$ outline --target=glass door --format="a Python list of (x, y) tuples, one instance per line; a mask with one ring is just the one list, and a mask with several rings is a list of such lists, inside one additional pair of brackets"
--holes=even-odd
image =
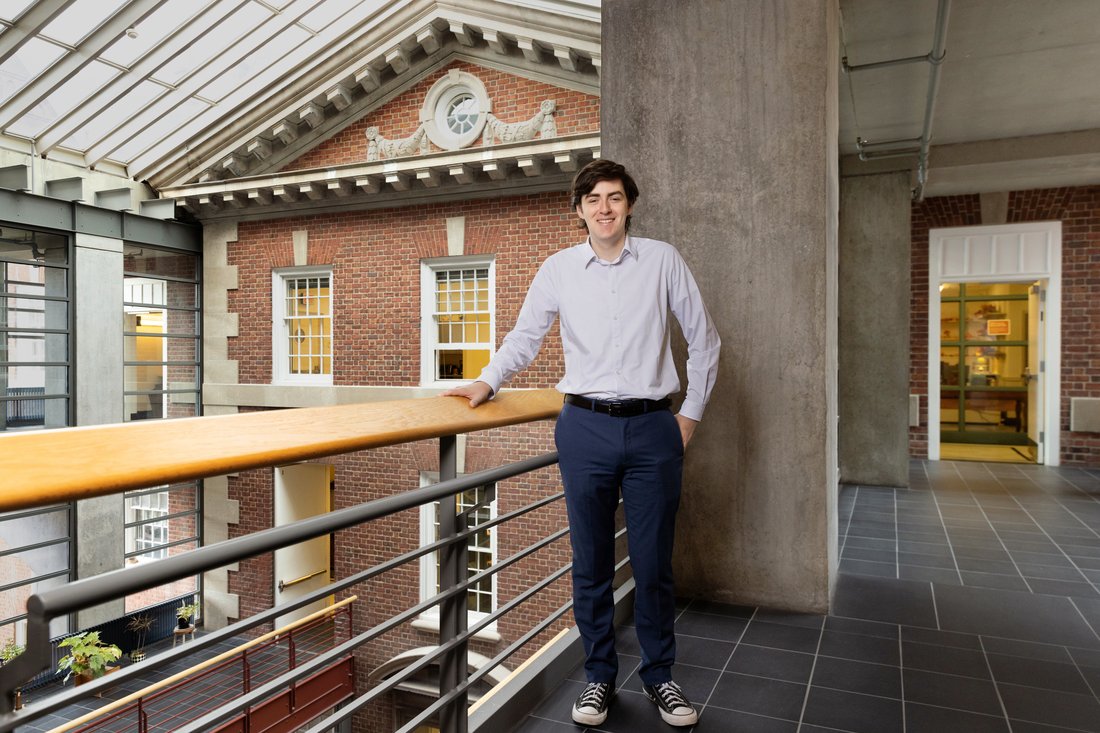
[(1029, 314), (1029, 283), (946, 283), (941, 286), (940, 415), (941, 443), (957, 443), (1018, 446), (1029, 460), (1034, 460), (1034, 442), (1028, 438)]

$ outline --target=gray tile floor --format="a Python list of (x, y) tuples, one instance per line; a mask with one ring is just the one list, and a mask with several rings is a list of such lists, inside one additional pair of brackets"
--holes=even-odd
[[(1100, 731), (1100, 471), (1030, 465), (912, 461), (909, 489), (844, 485), (840, 495), (841, 571), (830, 616), (803, 615), (693, 601), (683, 603), (677, 623), (678, 660), (675, 676), (700, 711), (699, 733), (779, 732), (948, 733)], [(635, 671), (640, 660), (632, 628), (624, 627), (618, 636), (623, 674), (607, 722), (597, 730), (609, 733), (641, 733), (668, 730), (643, 694)], [(584, 681), (580, 667), (516, 729), (521, 733), (556, 733), (573, 729), (569, 710)]]

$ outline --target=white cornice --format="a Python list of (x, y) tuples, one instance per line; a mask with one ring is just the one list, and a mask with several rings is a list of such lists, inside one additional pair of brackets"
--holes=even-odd
[(451, 200), (567, 189), (576, 169), (600, 155), (599, 134), (578, 134), (547, 139), (432, 153), (427, 155), (189, 184), (162, 190), (162, 198), (172, 199), (204, 221), (219, 219), (246, 220), (342, 210), (403, 206), (428, 200)]

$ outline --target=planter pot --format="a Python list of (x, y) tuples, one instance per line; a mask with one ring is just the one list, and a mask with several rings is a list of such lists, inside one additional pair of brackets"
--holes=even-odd
[(136, 649), (129, 654), (131, 662), (135, 663), (143, 661), (146, 657), (146, 652), (142, 649)]
[(178, 618), (178, 629), (186, 629), (191, 627), (191, 623), (188, 619)]
[[(76, 687), (92, 681), (97, 678), (93, 677), (90, 673), (83, 673), (74, 675), (74, 681)], [(108, 666), (102, 676), (105, 676), (120, 670), (121, 666)], [(102, 691), (96, 695), (98, 696), (102, 696)]]

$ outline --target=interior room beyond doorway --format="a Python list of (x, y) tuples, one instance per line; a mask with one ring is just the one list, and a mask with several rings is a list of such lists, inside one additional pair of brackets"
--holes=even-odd
[(940, 290), (940, 414), (941, 459), (1013, 462), (1036, 462), (1037, 448), (1028, 431), (1030, 367), (1029, 349), (1037, 348), (1036, 337), (1029, 325), (1029, 297), (1038, 284), (1022, 282), (982, 283), (941, 283)]

